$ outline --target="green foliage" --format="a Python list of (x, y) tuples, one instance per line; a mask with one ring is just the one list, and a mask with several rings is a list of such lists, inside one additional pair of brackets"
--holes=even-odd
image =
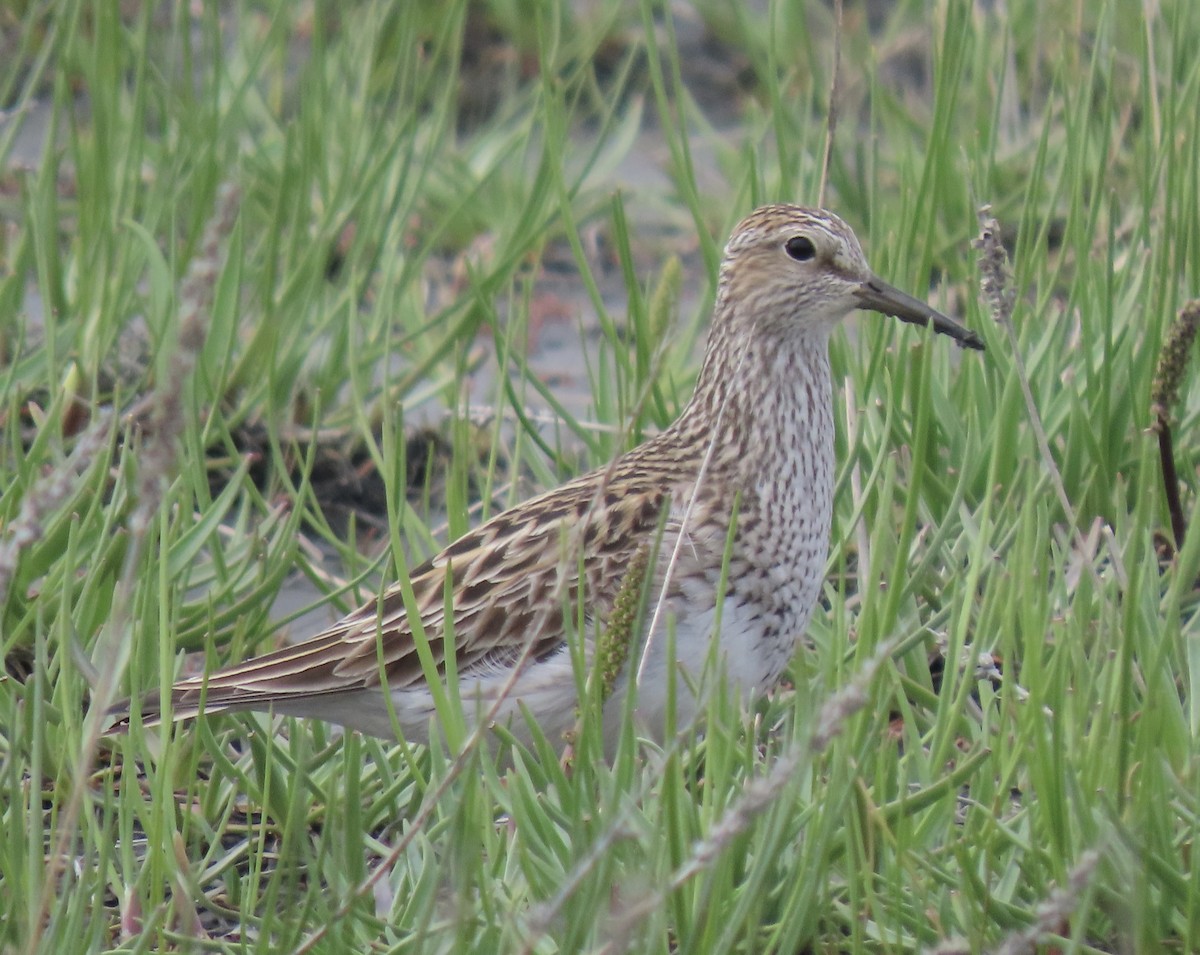
[[(1053, 2), (844, 4), (836, 129), (824, 201), (853, 224), (876, 271), (976, 328), (989, 344), (981, 356), (869, 314), (835, 337), (839, 474), (827, 600), (786, 689), (753, 704), (715, 699), (703, 734), (651, 753), (628, 733), (610, 761), (577, 758), (565, 769), (549, 742), (499, 767), (483, 746), (456, 760), (438, 748), (336, 735), (325, 726), (239, 715), (98, 742), (88, 706), (105, 685), (133, 694), (167, 687), (194, 650), (211, 666), (270, 645), (279, 593), (298, 574), (343, 610), (479, 518), (613, 456), (669, 420), (688, 397), (724, 235), (757, 202), (818, 198), (836, 29), (829, 4), (622, 1), (137, 4), (14, 4), (0, 12), (0, 643), (10, 675), (0, 678), (0, 949), (18, 951), (553, 951), (732, 952), (983, 950), (1194, 950), (1200, 946), (1200, 887), (1192, 849), (1199, 818), (1196, 598), (1200, 533), (1170, 553), (1150, 397), (1160, 345), (1178, 308), (1200, 288), (1200, 5)], [(1016, 292), (1010, 336), (979, 296), (976, 208), (988, 202), (999, 222)], [(177, 456), (142, 527), (149, 432), (139, 403), (165, 391), (181, 400)], [(556, 273), (573, 276), (564, 328), (580, 335), (581, 368), (571, 381), (548, 381), (538, 355)], [(1200, 392), (1185, 376), (1173, 424), (1185, 506), (1196, 524)], [(207, 329), (186, 380), (174, 380), (187, 278), (209, 263)], [(241, 190), (235, 219), (212, 256), (203, 241), (225, 183)], [(467, 413), (472, 379), (490, 374), (487, 414)], [(601, 753), (595, 726), (583, 727), (575, 753)], [(373, 480), (382, 504), (346, 507)], [(999, 681), (979, 663), (984, 652), (1003, 662)], [(839, 710), (847, 686), (866, 697)]]

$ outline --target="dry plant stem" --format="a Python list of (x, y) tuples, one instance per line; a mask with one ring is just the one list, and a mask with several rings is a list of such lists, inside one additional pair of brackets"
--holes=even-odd
[[(474, 425), (484, 427), (492, 424), (497, 418), (510, 424), (521, 424), (522, 420), (530, 423), (553, 427), (562, 425), (562, 417), (551, 411), (545, 411), (524, 407), (519, 414), (510, 408), (499, 408), (493, 405), (473, 402), (466, 411), (467, 418)], [(593, 433), (620, 436), (627, 435), (628, 426), (620, 424), (612, 424), (576, 417), (575, 423), (579, 429)], [(654, 427), (643, 429), (643, 433), (656, 434)], [(442, 418), (449, 420), (452, 416), (448, 411)]]
[(818, 192), (817, 205), (824, 206), (826, 189), (838, 116), (837, 111), (837, 104), (840, 82), (840, 66), (841, 34), (843, 18), (843, 0), (834, 0), (834, 34), (832, 75), (827, 112), (826, 133), (823, 152), (821, 174)]
[(1172, 411), (1178, 401), (1179, 388), (1185, 376), (1190, 351), (1200, 325), (1200, 299), (1194, 299), (1184, 304), (1170, 329), (1161, 350), (1152, 389), (1153, 429), (1157, 434), (1164, 487), (1177, 551), (1183, 548), (1186, 527), (1174, 458), (1172, 433), (1170, 424)]
[(138, 570), (154, 515), (158, 513), (176, 461), (178, 437), (185, 425), (182, 414), (182, 388), (194, 368), (207, 333), (222, 244), (232, 228), (240, 202), (240, 191), (228, 184), (219, 190), (216, 213), (206, 226), (199, 253), (190, 265), (181, 288), (179, 338), (168, 373), (154, 393), (136, 404), (130, 417), (145, 417), (149, 424), (139, 460), (137, 503), (129, 519), (130, 541), (114, 596), (110, 617), (96, 644), (97, 681), (94, 686), (71, 779), (75, 782), (59, 821), (55, 849), (46, 868), (38, 911), (24, 951), (34, 954), (58, 892), (63, 863), (73, 841), (103, 723), (129, 655), (132, 625), (131, 612)]
[[(1080, 552), (1085, 553), (1085, 542), (1050, 446), (1031, 388), (1012, 319), (1015, 302), (1007, 256), (999, 237), (1000, 229), (998, 221), (992, 216), (989, 203), (978, 207), (978, 219), (981, 229), (980, 236), (971, 243), (980, 251), (981, 294), (996, 323), (1004, 330), (1040, 456)], [(1118, 549), (1110, 547), (1114, 570), (1123, 580), (1125, 575)], [(1089, 573), (1100, 583), (1095, 566), (1089, 562)]]
[(1046, 901), (1038, 906), (1036, 920), (1032, 926), (1011, 935), (994, 951), (994, 955), (1024, 955), (1037, 952), (1040, 944), (1047, 936), (1061, 933), (1078, 906), (1080, 898), (1087, 890), (1100, 860), (1100, 854), (1094, 849), (1083, 852), (1077, 864), (1068, 875), (1067, 885), (1054, 890)]
[(1161, 471), (1176, 552), (1182, 550), (1186, 533), (1186, 522), (1183, 512), (1179, 489), (1179, 479), (1175, 465), (1172, 434), (1168, 420), (1159, 420), (1156, 424), (1156, 428)]
[[(623, 811), (589, 847), (586, 853), (566, 876), (553, 898), (546, 902), (533, 908), (527, 922), (528, 931), (521, 947), (515, 955), (533, 955), (537, 945), (550, 931), (561, 910), (582, 884), (587, 875), (598, 865), (610, 847), (621, 839), (636, 838), (637, 832), (626, 823), (627, 814)], [(628, 927), (623, 925), (618, 928), (617, 934), (628, 937), (624, 930)], [(628, 944), (617, 947), (618, 951), (628, 950)]]
[(69, 456), (47, 476), (33, 485), (22, 500), (20, 513), (7, 529), (7, 538), (0, 546), (0, 607), (5, 604), (12, 578), (16, 571), (21, 550), (43, 535), (42, 520), (76, 493), (82, 476), (113, 436), (111, 412), (101, 411), (83, 435), (79, 438)]

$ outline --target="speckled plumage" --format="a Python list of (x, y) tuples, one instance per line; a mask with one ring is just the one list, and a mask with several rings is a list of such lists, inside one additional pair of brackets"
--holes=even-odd
[[(833, 326), (854, 308), (870, 308), (933, 327), (970, 347), (983, 348), (975, 334), (879, 280), (870, 271), (851, 229), (829, 212), (775, 204), (755, 211), (737, 227), (725, 250), (708, 349), (691, 401), (670, 428), (601, 468), (506, 511), (459, 538), (411, 574), (411, 583), (423, 629), (440, 667), (444, 659), (446, 576), (452, 575), (453, 631), (459, 692), (469, 715), (492, 713), (520, 738), (530, 738), (519, 705), (525, 705), (549, 740), (560, 739), (576, 721), (576, 683), (564, 618), (581, 598), (590, 622), (581, 636), (590, 660), (592, 641), (609, 614), (630, 562), (641, 547), (652, 546), (651, 611), (606, 710), (606, 730), (632, 678), (637, 683), (637, 716), (644, 730), (660, 738), (674, 727), (665, 726), (668, 626), (673, 627), (674, 662), (687, 676), (677, 680), (676, 723), (690, 722), (699, 704), (689, 691), (709, 660), (727, 540), (729, 544), (727, 584), (720, 611), (719, 657), (724, 678), (747, 694), (769, 687), (782, 676), (819, 596), (830, 531), (834, 474), (832, 391), (826, 345)], [(435, 711), (398, 585), (309, 641), (174, 686), (171, 707), (175, 718), (223, 710), (262, 709), (329, 720), (382, 737), (394, 737), (395, 725), (381, 688), (384, 676), (398, 726), (408, 739), (424, 739)], [(156, 718), (155, 704), (148, 700), (142, 716)], [(728, 530), (736, 501), (737, 519), (731, 539)]]

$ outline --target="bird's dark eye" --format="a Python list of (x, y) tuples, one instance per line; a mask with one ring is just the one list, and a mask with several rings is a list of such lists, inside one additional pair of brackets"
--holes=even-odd
[(797, 261), (803, 262), (812, 260), (816, 254), (816, 249), (812, 241), (804, 236), (794, 236), (785, 242), (785, 251), (792, 258)]

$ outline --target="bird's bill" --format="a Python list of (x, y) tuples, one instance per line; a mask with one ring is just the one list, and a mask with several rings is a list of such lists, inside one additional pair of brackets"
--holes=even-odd
[(979, 350), (984, 350), (984, 343), (976, 333), (917, 299), (874, 276), (863, 282), (855, 293), (860, 309), (873, 310), (895, 317), (905, 322), (923, 326), (931, 324), (935, 331), (950, 337), (964, 346)]

